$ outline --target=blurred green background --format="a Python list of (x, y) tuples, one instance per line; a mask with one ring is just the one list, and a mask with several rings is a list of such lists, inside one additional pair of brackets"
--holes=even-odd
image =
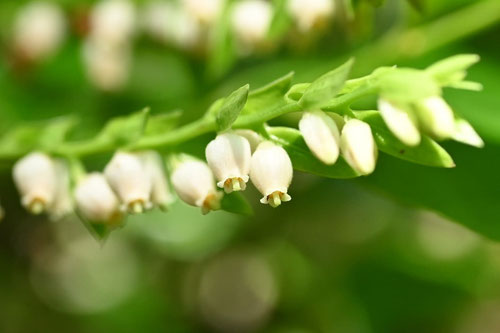
[[(296, 172), (290, 192), (294, 200), (274, 210), (259, 203), (254, 188), (246, 193), (256, 213), (249, 218), (218, 211), (203, 217), (198, 210), (178, 201), (167, 214), (157, 211), (131, 218), (102, 245), (91, 237), (75, 216), (54, 223), (45, 218), (30, 216), (22, 209), (10, 175), (11, 163), (0, 162), (0, 200), (7, 214), (0, 224), (0, 332), (365, 332), (500, 332), (500, 172), (500, 57), (500, 8), (498, 0), (352, 1), (354, 18), (349, 18), (346, 2), (337, 1), (333, 21), (313, 36), (298, 36), (289, 30), (273, 40), (273, 49), (239, 58), (226, 35), (212, 39), (202, 51), (187, 51), (164, 44), (141, 32), (134, 34), (129, 76), (122, 88), (111, 91), (100, 90), (88, 80), (82, 59), (82, 44), (88, 29), (86, 17), (94, 1), (58, 0), (68, 20), (66, 38), (54, 55), (37, 62), (25, 60), (12, 46), (12, 28), (17, 12), (27, 1), (1, 0), (0, 5), (0, 132), (30, 121), (41, 121), (57, 116), (74, 115), (78, 120), (74, 138), (92, 135), (109, 118), (150, 106), (153, 113), (182, 108), (185, 122), (198, 118), (213, 100), (248, 82), (254, 89), (294, 69), (297, 82), (309, 81), (355, 55), (354, 77), (368, 73), (382, 64), (422, 68), (440, 59), (459, 53), (478, 53), (482, 60), (469, 71), (470, 79), (484, 84), (483, 92), (445, 91), (445, 97), (455, 111), (473, 124), (487, 144), (482, 150), (445, 142), (458, 167), (444, 170), (417, 166), (381, 154), (375, 174), (355, 180), (331, 180)], [(111, 156), (96, 156), (85, 161), (90, 170), (100, 170)], [(209, 137), (204, 137), (181, 148), (198, 154)], [(274, 121), (291, 125), (298, 119), (294, 114)], [(222, 17), (213, 29), (223, 27), (228, 18)], [(137, 10), (147, 5), (147, 1), (136, 1)], [(374, 106), (372, 99), (362, 103)]]

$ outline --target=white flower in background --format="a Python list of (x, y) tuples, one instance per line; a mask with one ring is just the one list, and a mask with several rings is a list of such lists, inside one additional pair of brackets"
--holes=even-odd
[(147, 151), (140, 154), (145, 171), (149, 177), (152, 185), (151, 194), (151, 200), (154, 205), (159, 207), (165, 211), (174, 200), (174, 197), (171, 192), (166, 173), (163, 160), (157, 152), (153, 151)]
[(96, 38), (105, 43), (114, 44), (126, 43), (133, 33), (135, 26), (136, 16), (134, 4), (130, 1), (126, 0), (104, 0), (97, 3), (92, 9), (90, 16), (90, 26), (92, 38)]
[(345, 159), (350, 166), (360, 174), (365, 175), (372, 173), (375, 169), (377, 156), (377, 148), (369, 125), (368, 124), (357, 119), (350, 119), (345, 124), (342, 130), (341, 139), (341, 151)]
[(263, 141), (263, 138), (256, 132), (252, 130), (246, 129), (237, 129), (232, 132), (235, 134), (244, 137), (249, 142), (251, 149), (252, 152), (254, 152), (259, 144)]
[(13, 169), (13, 175), (14, 181), (21, 195), (21, 204), (34, 214), (39, 214), (48, 209), (53, 203), (56, 196), (57, 188), (57, 171), (53, 160), (46, 154), (38, 152), (33, 152), (16, 162)]
[(312, 152), (319, 160), (328, 165), (332, 165), (336, 162), (339, 155), (339, 147), (340, 135), (336, 123), (325, 113), (321, 111), (304, 112), (299, 124), (299, 129), (307, 145)]
[(53, 161), (57, 178), (56, 190), (54, 200), (51, 206), (47, 208), (47, 210), (51, 219), (57, 220), (73, 212), (73, 203), (70, 186), (70, 176), (69, 169), (67, 164), (64, 160), (60, 159), (54, 159)]
[(206, 163), (193, 160), (181, 162), (175, 169), (172, 175), (172, 182), (175, 189), (180, 198), (189, 205), (201, 207), (203, 214), (206, 214), (212, 210), (216, 210), (220, 208), (220, 201), (222, 197), (222, 193), (218, 192), (215, 186), (215, 181), (212, 172)]
[(83, 50), (83, 58), (88, 76), (92, 83), (100, 89), (107, 91), (115, 91), (123, 87), (129, 76), (131, 52), (129, 45), (123, 44), (116, 46), (110, 45), (104, 42), (94, 38), (90, 38), (85, 42)]
[(251, 159), (250, 177), (252, 182), (264, 197), (260, 201), (264, 204), (268, 204), (273, 207), (277, 207), (283, 202), (291, 201), (291, 197), (287, 194), (289, 186), (292, 180), (293, 174), (293, 169), (291, 161), (286, 151), (280, 146), (268, 141), (263, 141), (257, 148)]
[(150, 176), (147, 173), (139, 155), (137, 154), (122, 152), (117, 152), (105, 168), (104, 174), (112, 189), (113, 189), (129, 211), (135, 213), (140, 213), (152, 207), (151, 198), (152, 185)]
[(100, 173), (92, 173), (87, 175), (79, 181), (74, 192), (76, 204), (79, 212), (92, 223), (111, 223), (111, 224), (121, 221), (122, 215), (120, 208), (120, 203), (118, 199), (103, 175)]
[(288, 12), (296, 22), (299, 29), (303, 32), (307, 32), (330, 17), (333, 13), (334, 9), (334, 0), (288, 0)]
[(480, 148), (484, 147), (484, 142), (468, 121), (461, 119), (456, 119), (455, 124), (455, 131), (452, 137), (453, 140), (470, 145), (476, 147)]
[(451, 108), (444, 100), (444, 99), (438, 96), (431, 96), (433, 97), (428, 97), (418, 103), (417, 104), (417, 111), (421, 124), (430, 134), (438, 139), (444, 139), (451, 138), (455, 130), (455, 121), (454, 114)]
[(52, 54), (61, 44), (65, 36), (66, 23), (62, 10), (56, 5), (49, 2), (35, 1), (27, 4), (19, 10), (14, 23), (14, 42), (16, 47), (27, 57), (35, 60), (43, 58)]
[(232, 8), (231, 15), (231, 25), (237, 39), (242, 43), (244, 47), (249, 48), (256, 46), (265, 40), (273, 17), (273, 9), (271, 3), (261, 0), (243, 0), (235, 3)]
[(214, 173), (218, 182), (217, 186), (224, 189), (227, 194), (233, 191), (242, 191), (246, 189), (246, 184), (249, 179), (251, 152), (251, 148), (248, 140), (241, 136), (230, 133), (220, 134), (206, 146), (206, 157), (208, 164)]
[(154, 38), (165, 43), (171, 43), (178, 47), (185, 49), (194, 47), (199, 42), (201, 32), (199, 22), (187, 13), (185, 9), (178, 4), (162, 0), (155, 0), (148, 3), (145, 7), (142, 14), (142, 25), (147, 32)]
[(387, 126), (391, 131), (400, 141), (409, 146), (415, 146), (419, 144), (421, 139), (420, 133), (417, 127), (416, 122), (413, 118), (413, 115), (403, 108), (387, 100), (380, 98), (378, 101), (378, 109)]
[(210, 25), (214, 24), (217, 19), (221, 13), (224, 5), (225, 0), (182, 0), (184, 7), (189, 14), (190, 15), (200, 22), (204, 24)]

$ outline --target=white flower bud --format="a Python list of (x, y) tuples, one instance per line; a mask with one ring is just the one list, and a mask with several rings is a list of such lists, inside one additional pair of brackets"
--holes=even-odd
[(461, 119), (456, 119), (455, 126), (456, 128), (452, 138), (456, 141), (480, 148), (484, 147), (484, 142), (468, 121)]
[(415, 146), (419, 144), (421, 139), (420, 133), (417, 127), (416, 122), (413, 118), (414, 116), (404, 109), (398, 106), (394, 103), (381, 98), (378, 101), (378, 107), (381, 115), (390, 131), (403, 143), (409, 146)]
[(265, 40), (273, 17), (273, 9), (270, 3), (262, 0), (244, 0), (235, 3), (232, 9), (231, 16), (231, 22), (232, 28), (236, 36), (242, 43), (244, 47), (251, 48), (259, 44)]
[(61, 9), (52, 3), (39, 1), (34, 1), (24, 6), (17, 15), (14, 26), (14, 42), (19, 49), (30, 59), (39, 59), (50, 55), (59, 47), (64, 38), (65, 32), (65, 20)]
[(208, 164), (212, 170), (218, 182), (217, 186), (224, 189), (227, 194), (233, 191), (242, 191), (246, 189), (246, 184), (249, 179), (248, 175), (250, 170), (251, 150), (249, 142), (244, 138), (235, 134), (229, 133), (220, 134), (206, 146), (206, 157)]
[(334, 1), (330, 0), (288, 0), (288, 11), (297, 23), (298, 28), (303, 32), (306, 32), (310, 30), (315, 26), (325, 20), (332, 15), (334, 8)]
[(333, 119), (323, 112), (321, 111), (316, 111), (312, 112), (305, 112), (302, 117), (299, 123), (299, 129), (307, 145), (312, 152), (319, 160), (328, 165), (333, 165), (337, 160), (339, 153), (339, 145), (340, 135), (336, 124)]
[(106, 178), (100, 173), (92, 173), (87, 175), (81, 180), (79, 181), (75, 190), (75, 198), (78, 211), (87, 219), (93, 223), (115, 223), (121, 220), (122, 216), (120, 208), (120, 204), (118, 199), (106, 180)]
[(57, 187), (57, 175), (55, 165), (53, 161), (48, 155), (38, 152), (33, 152), (17, 161), (13, 169), (13, 175), (14, 181), (21, 195), (21, 199), (22, 205), (28, 209), (32, 213), (37, 214), (41, 213), (53, 204), (56, 195)]
[(92, 10), (90, 17), (91, 32), (92, 38), (98, 39), (107, 44), (118, 44), (126, 42), (132, 35), (135, 25), (135, 9), (133, 3), (127, 0), (105, 0), (97, 3)]
[(151, 199), (152, 203), (162, 209), (166, 210), (169, 204), (173, 203), (174, 198), (171, 192), (162, 158), (157, 152), (153, 151), (141, 152), (141, 157), (145, 171), (149, 176), (152, 184)]
[(372, 173), (375, 169), (377, 156), (377, 149), (370, 126), (366, 123), (357, 119), (352, 119), (347, 121), (343, 128), (341, 136), (341, 151), (347, 163), (360, 174), (365, 175)]
[(107, 180), (111, 187), (117, 194), (128, 210), (135, 213), (140, 213), (145, 209), (149, 209), (152, 205), (150, 199), (152, 187), (150, 176), (148, 175), (138, 154), (121, 152), (117, 152), (105, 168), (104, 173)]
[(215, 181), (212, 172), (206, 163), (199, 161), (183, 161), (175, 169), (172, 175), (172, 182), (175, 189), (180, 198), (189, 205), (201, 207), (203, 215), (212, 210), (216, 210), (220, 208), (220, 202), (222, 195), (215, 187)]
[(235, 129), (237, 130), (233, 130), (234, 134), (241, 136), (248, 140), (249, 143), (251, 148), (251, 151), (254, 152), (259, 144), (263, 141), (263, 138), (259, 134), (252, 130), (246, 129)]
[(293, 174), (293, 169), (291, 161), (286, 151), (280, 146), (268, 141), (263, 141), (257, 148), (251, 159), (250, 177), (253, 183), (263, 196), (261, 203), (277, 207), (283, 202), (291, 201), (291, 197), (287, 194), (289, 186), (292, 180)]
[(66, 163), (61, 159), (55, 159), (53, 161), (57, 178), (56, 190), (54, 200), (52, 204), (48, 209), (48, 212), (51, 219), (57, 220), (69, 214), (73, 211), (73, 202), (70, 189), (70, 176), (69, 169)]
[(455, 130), (455, 121), (453, 112), (449, 105), (444, 100), (444, 99), (438, 96), (432, 96), (425, 99), (417, 104), (418, 115), (419, 115), (422, 125), (430, 134), (438, 139), (444, 139), (451, 138)]
[(224, 4), (224, 0), (182, 0), (183, 4), (187, 12), (195, 18), (200, 22), (204, 24), (211, 25), (215, 23), (221, 12)]

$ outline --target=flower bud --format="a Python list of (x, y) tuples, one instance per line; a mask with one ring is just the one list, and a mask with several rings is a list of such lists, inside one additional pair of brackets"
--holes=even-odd
[(56, 50), (64, 39), (65, 31), (65, 20), (62, 11), (54, 4), (48, 2), (34, 1), (24, 6), (17, 15), (14, 27), (14, 41), (18, 49), (28, 58), (36, 60), (48, 56)]
[(224, 189), (227, 194), (233, 191), (241, 191), (245, 190), (249, 177), (251, 154), (251, 150), (249, 142), (244, 138), (235, 134), (229, 133), (220, 134), (206, 146), (206, 157), (208, 164), (214, 173), (218, 182), (217, 186)]
[(21, 204), (34, 214), (40, 214), (53, 204), (56, 195), (57, 185), (57, 175), (55, 166), (53, 160), (46, 154), (38, 152), (33, 152), (16, 162), (13, 169), (13, 175), (14, 181), (21, 195)]
[(322, 111), (316, 111), (312, 112), (305, 112), (299, 123), (299, 129), (307, 145), (312, 152), (319, 160), (328, 165), (333, 165), (337, 160), (339, 153), (339, 143), (340, 137), (338, 128), (334, 120)]
[(201, 207), (203, 215), (212, 210), (216, 210), (220, 208), (220, 202), (222, 194), (216, 190), (214, 178), (212, 172), (206, 163), (199, 161), (192, 160), (182, 162), (176, 167), (172, 175), (172, 182), (175, 189), (180, 198), (189, 205)]
[(92, 10), (90, 17), (91, 32), (92, 38), (98, 39), (107, 44), (116, 44), (125, 43), (131, 36), (133, 32), (135, 24), (135, 9), (133, 3), (127, 0), (104, 0), (97, 3)]
[(262, 0), (242, 0), (234, 4), (231, 15), (231, 22), (232, 28), (236, 36), (241, 41), (243, 48), (252, 48), (263, 42), (266, 38), (273, 16), (273, 10), (271, 4)]
[(419, 144), (421, 139), (420, 133), (416, 125), (416, 121), (413, 119), (413, 115), (404, 109), (398, 106), (394, 103), (381, 98), (378, 101), (378, 106), (381, 115), (390, 131), (403, 143), (409, 146), (415, 146)]
[(156, 151), (148, 151), (141, 154), (142, 163), (143, 163), (145, 171), (149, 176), (152, 184), (151, 199), (152, 203), (164, 210), (174, 201), (166, 175), (166, 173), (162, 158)]
[(92, 173), (87, 175), (81, 180), (79, 181), (75, 190), (75, 199), (78, 210), (86, 219), (93, 223), (109, 223), (113, 224), (121, 220), (122, 216), (120, 209), (120, 204), (118, 199), (106, 180), (106, 178), (100, 173)]
[(333, 14), (334, 6), (334, 1), (330, 0), (288, 0), (288, 11), (297, 23), (298, 29), (303, 32), (307, 32), (319, 24), (320, 24)]
[(347, 121), (343, 128), (341, 136), (341, 151), (347, 163), (360, 174), (365, 175), (372, 173), (375, 169), (377, 156), (377, 149), (370, 126), (366, 123), (357, 119), (352, 119)]
[(461, 119), (456, 119), (455, 124), (455, 131), (452, 137), (453, 140), (470, 145), (476, 147), (481, 148), (484, 146), (484, 142), (468, 121)]
[(455, 121), (453, 112), (449, 105), (444, 100), (444, 99), (438, 96), (433, 96), (424, 99), (424, 100), (417, 103), (417, 108), (419, 117), (423, 126), (430, 134), (438, 139), (444, 139), (451, 138), (455, 130)]
[(253, 183), (263, 196), (261, 203), (277, 207), (283, 202), (291, 201), (291, 197), (287, 194), (288, 188), (292, 180), (293, 174), (293, 169), (291, 161), (286, 151), (280, 146), (268, 141), (263, 141), (257, 148), (251, 159), (250, 177)]
[(141, 213), (143, 210), (151, 208), (152, 205), (150, 199), (152, 187), (150, 176), (146, 172), (139, 155), (130, 153), (121, 152), (117, 152), (105, 168), (104, 174), (111, 187), (117, 194), (128, 210), (135, 213)]
[(215, 23), (221, 12), (224, 4), (224, 0), (182, 0), (183, 4), (186, 11), (200, 22), (207, 25), (211, 25)]

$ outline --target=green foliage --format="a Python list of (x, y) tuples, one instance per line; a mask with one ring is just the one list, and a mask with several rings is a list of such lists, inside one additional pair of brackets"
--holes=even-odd
[(173, 129), (178, 126), (181, 117), (184, 111), (181, 110), (174, 110), (174, 111), (162, 113), (158, 114), (150, 115), (145, 128), (144, 135), (149, 136), (162, 134), (168, 131)]
[(143, 135), (148, 120), (149, 112), (149, 107), (127, 116), (120, 117), (113, 119), (107, 123), (99, 134), (97, 139), (115, 143), (118, 145), (125, 145), (137, 141)]
[(438, 83), (432, 76), (423, 71), (407, 68), (402, 68), (389, 71), (380, 76), (378, 80), (378, 84), (380, 91), (380, 95), (388, 100), (404, 102), (415, 102), (424, 98), (432, 96), (436, 96), (441, 94), (441, 89)]
[(249, 89), (249, 84), (243, 86), (226, 97), (222, 103), (216, 117), (216, 127), (218, 131), (224, 131), (230, 128), (231, 126), (237, 119), (239, 114), (245, 105), (247, 100)]
[(232, 193), (224, 195), (221, 202), (221, 209), (228, 212), (242, 215), (249, 216), (253, 215), (253, 210), (251, 206), (246, 199), (241, 193), (237, 192), (232, 192)]

